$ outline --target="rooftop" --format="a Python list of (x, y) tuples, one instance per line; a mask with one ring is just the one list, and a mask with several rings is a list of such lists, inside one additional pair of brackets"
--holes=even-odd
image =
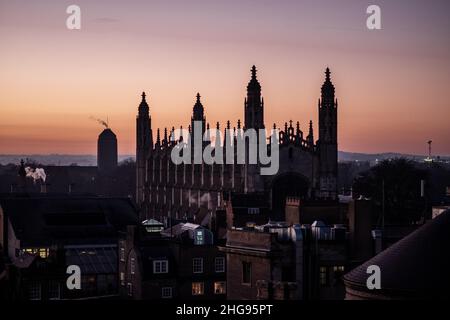
[[(430, 299), (434, 297), (449, 298), (448, 284), (450, 283), (450, 210), (443, 213), (368, 261), (346, 274), (344, 280), (347, 287), (359, 294), (377, 299), (396, 298), (425, 298)], [(366, 272), (369, 265), (376, 265), (380, 267), (381, 273), (381, 290), (369, 290), (366, 285), (368, 275)]]

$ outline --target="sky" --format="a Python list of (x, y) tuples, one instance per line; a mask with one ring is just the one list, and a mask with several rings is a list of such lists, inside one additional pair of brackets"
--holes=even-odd
[[(339, 150), (370, 153), (391, 152), (427, 154), (427, 140), (433, 140), (433, 154), (450, 155), (450, 18), (450, 0), (400, 0), (295, 0), (151, 0), (147, 1), (81, 0), (58, 0), (12, 1), (0, 0), (0, 154), (96, 154), (96, 139), (102, 128), (92, 117), (108, 119), (110, 127), (117, 134), (120, 154), (135, 154), (135, 123), (141, 92), (146, 90), (153, 128), (188, 126), (196, 93), (200, 92), (209, 123), (243, 120), (243, 104), (252, 64), (256, 64), (265, 102), (265, 124), (271, 128), (274, 122), (281, 128), (287, 120), (299, 121), (303, 131), (307, 132), (309, 120), (313, 121), (317, 139), (317, 104), (326, 66), (330, 67), (339, 102), (338, 121)], [(367, 7), (372, 4), (380, 5), (382, 30), (370, 30), (366, 28)], [(81, 30), (68, 30), (66, 7), (76, 3), (81, 9)]]

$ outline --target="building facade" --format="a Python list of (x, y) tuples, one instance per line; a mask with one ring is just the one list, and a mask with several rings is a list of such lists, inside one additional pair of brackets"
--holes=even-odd
[(139, 300), (158, 299), (213, 300), (224, 300), (226, 296), (226, 255), (218, 250), (218, 244), (224, 244), (223, 240), (215, 240), (212, 232), (201, 226), (190, 223), (181, 223), (162, 231), (162, 224), (150, 218), (144, 225), (136, 226), (129, 226), (127, 232), (119, 241), (119, 264), (120, 294), (122, 298)]
[[(283, 213), (286, 197), (291, 196), (307, 199), (320, 199), (337, 200), (337, 103), (334, 86), (331, 81), (330, 70), (326, 69), (326, 75), (318, 105), (319, 119), (319, 138), (315, 142), (312, 121), (307, 125), (305, 134), (300, 127), (300, 121), (295, 124), (291, 121), (285, 123), (283, 128), (278, 128), (276, 124), (266, 126), (264, 119), (264, 100), (261, 93), (261, 86), (258, 80), (256, 66), (251, 68), (251, 78), (247, 87), (247, 96), (244, 102), (244, 126), (239, 119), (237, 125), (232, 127), (228, 120), (224, 131), (218, 122), (215, 127), (224, 139), (234, 139), (245, 134), (248, 129), (256, 130), (270, 128), (278, 129), (276, 137), (279, 148), (279, 171), (273, 175), (260, 175), (260, 164), (250, 164), (247, 157), (243, 164), (237, 164), (236, 143), (233, 144), (233, 155), (234, 163), (215, 164), (189, 164), (183, 163), (176, 165), (171, 159), (171, 151), (181, 139), (174, 141), (170, 138), (175, 131), (174, 126), (170, 129), (157, 130), (155, 143), (153, 143), (150, 109), (143, 92), (136, 123), (137, 127), (137, 162), (136, 166), (137, 180), (136, 201), (141, 211), (141, 220), (156, 218), (162, 221), (169, 218), (178, 219), (191, 219), (201, 207), (206, 208), (213, 213), (224, 205), (224, 200), (230, 192), (245, 193), (263, 193), (269, 200), (270, 208), (275, 215)], [(195, 121), (202, 124), (202, 132), (210, 128), (200, 94), (197, 94), (190, 125), (188, 129), (191, 139), (195, 140), (193, 126)], [(228, 156), (225, 149), (224, 160)], [(270, 152), (270, 141), (267, 146)]]

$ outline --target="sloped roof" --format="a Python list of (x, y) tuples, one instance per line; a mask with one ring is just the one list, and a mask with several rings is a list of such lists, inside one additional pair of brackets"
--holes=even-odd
[(0, 205), (11, 223), (16, 236), (21, 241), (23, 246), (51, 245), (59, 242), (72, 244), (93, 243), (102, 243), (116, 238), (118, 230), (125, 230), (127, 225), (138, 224), (136, 211), (130, 200), (125, 198), (103, 198), (89, 197), (53, 196), (51, 197), (15, 197), (0, 199)]
[[(450, 298), (448, 287), (450, 283), (450, 211), (446, 211), (434, 219), (374, 257), (345, 275), (343, 280), (348, 288), (382, 298)], [(369, 265), (376, 265), (380, 267), (381, 273), (381, 290), (369, 290), (365, 284), (369, 275), (366, 272)]]
[(180, 223), (164, 230), (162, 234), (166, 236), (178, 236), (184, 233), (184, 232), (191, 231), (195, 230), (199, 228), (204, 228), (201, 226), (196, 224), (190, 223)]

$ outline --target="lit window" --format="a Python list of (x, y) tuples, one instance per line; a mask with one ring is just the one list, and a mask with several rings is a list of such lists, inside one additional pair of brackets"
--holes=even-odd
[(135, 274), (135, 258), (131, 258), (130, 261), (130, 272), (131, 274)]
[(319, 277), (320, 285), (323, 286), (327, 286), (328, 284), (327, 267), (320, 267), (319, 272)]
[(224, 272), (225, 272), (225, 258), (223, 257), (216, 257), (215, 260), (215, 272), (219, 273)]
[(168, 273), (168, 260), (157, 260), (153, 261), (153, 271), (155, 274)]
[(217, 294), (226, 294), (226, 282), (214, 282), (214, 293)]
[(25, 248), (27, 249), (22, 249), (22, 254), (25, 253), (33, 255), (37, 255), (41, 258), (45, 259), (48, 258), (49, 254), (49, 249), (47, 248)]
[(40, 248), (38, 251), (39, 256), (44, 259), (47, 258), (48, 258), (49, 254), (49, 249), (47, 248)]
[(202, 282), (193, 282), (192, 285), (192, 295), (203, 295), (204, 293), (204, 283)]
[(345, 269), (344, 266), (334, 266), (333, 269), (334, 272), (344, 272)]
[(204, 235), (203, 230), (197, 230), (196, 233), (196, 243), (197, 245), (201, 245), (204, 244)]
[(41, 284), (40, 282), (32, 281), (34, 282), (30, 282), (28, 288), (28, 296), (29, 300), (41, 300)]
[(127, 283), (127, 291), (129, 296), (132, 296), (133, 294), (132, 283)]
[(120, 272), (120, 282), (122, 286), (125, 286), (125, 274), (124, 272)]
[(243, 262), (242, 265), (242, 283), (245, 284), (251, 284), (251, 263), (247, 262)]
[(203, 258), (194, 258), (193, 261), (193, 273), (203, 273)]
[(247, 214), (259, 214), (260, 212), (259, 208), (248, 208), (247, 212), (249, 213)]
[(343, 275), (345, 270), (344, 266), (334, 266), (333, 269), (333, 285), (334, 285), (340, 281)]
[(50, 281), (49, 283), (48, 290), (48, 296), (49, 300), (59, 300), (60, 298), (60, 285), (58, 282), (54, 281)]
[(121, 262), (125, 262), (125, 248), (121, 247), (120, 250), (120, 260)]
[(162, 287), (161, 297), (164, 298), (172, 298), (172, 287)]

